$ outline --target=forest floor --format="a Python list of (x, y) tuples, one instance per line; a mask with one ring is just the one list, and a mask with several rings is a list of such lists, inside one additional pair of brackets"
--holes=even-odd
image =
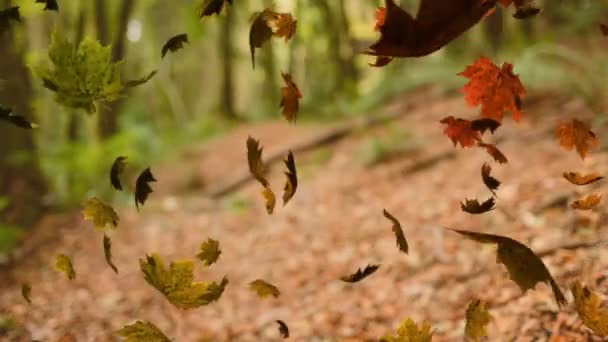
[[(203, 193), (247, 170), (245, 143), (248, 134), (260, 140), (267, 155), (320, 134), (331, 127), (311, 124), (289, 125), (281, 121), (241, 127), (223, 137), (187, 149), (181, 157), (164, 165), (151, 165), (158, 182), (151, 184), (155, 191), (139, 212), (132, 206), (119, 208), (120, 227), (111, 234), (113, 259), (120, 272), (116, 275), (104, 261), (102, 238), (79, 213), (48, 215), (26, 240), (16, 264), (2, 271), (0, 286), (0, 317), (12, 317), (17, 325), (0, 333), (14, 341), (117, 341), (114, 331), (135, 320), (149, 320), (176, 341), (281, 341), (275, 319), (286, 321), (293, 341), (373, 341), (392, 332), (408, 316), (418, 323), (426, 319), (433, 326), (435, 341), (464, 341), (464, 316), (468, 303), (476, 296), (487, 301), (494, 319), (487, 328), (490, 341), (595, 341), (575, 314), (568, 285), (578, 279), (597, 292), (608, 294), (608, 249), (606, 245), (566, 248), (580, 242), (596, 242), (608, 234), (606, 205), (587, 212), (574, 212), (568, 203), (591, 191), (606, 192), (605, 182), (576, 188), (561, 177), (564, 171), (608, 173), (608, 153), (594, 152), (583, 161), (575, 152), (562, 150), (552, 133), (558, 120), (574, 117), (590, 120), (591, 113), (581, 100), (550, 94), (535, 94), (524, 103), (525, 115), (519, 124), (508, 118), (493, 138), (510, 161), (500, 166), (481, 149), (455, 149), (438, 121), (445, 116), (474, 117), (477, 109), (466, 108), (461, 96), (447, 97), (430, 91), (393, 100), (376, 113), (405, 113), (390, 123), (360, 130), (335, 143), (295, 155), (300, 181), (294, 198), (284, 208), (279, 201), (273, 215), (266, 214), (259, 184), (252, 182), (219, 200), (206, 197)], [(207, 268), (196, 262), (195, 279), (219, 280), (226, 274), (230, 281), (219, 302), (185, 312), (171, 306), (161, 294), (145, 282), (137, 260), (156, 251), (166, 260), (192, 258), (207, 237), (219, 240), (222, 253), (218, 262)], [(509, 278), (503, 265), (496, 263), (495, 247), (475, 243), (442, 227), (449, 227), (506, 235), (524, 243), (540, 254), (571, 304), (559, 310), (549, 287), (542, 284), (524, 294)], [(503, 182), (497, 193), (497, 209), (481, 215), (462, 213), (459, 202), (469, 197), (484, 200), (492, 195), (481, 182), (480, 168), (485, 161), (491, 164), (493, 176)], [(398, 251), (390, 222), (382, 216), (383, 207), (400, 220), (410, 246), (409, 256)], [(71, 282), (48, 266), (57, 253), (69, 254), (74, 263), (77, 278)], [(260, 299), (248, 289), (248, 283), (260, 277), (281, 289), (279, 298)], [(369, 264), (382, 264), (377, 272), (357, 284), (346, 284), (339, 278)], [(269, 182), (280, 198), (285, 179), (282, 162), (272, 164)], [(32, 304), (25, 303), (20, 292), (21, 282), (32, 283)], [(377, 153), (379, 142), (398, 147), (395, 151)]]

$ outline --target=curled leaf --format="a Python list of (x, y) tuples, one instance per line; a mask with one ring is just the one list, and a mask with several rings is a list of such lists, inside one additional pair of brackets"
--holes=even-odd
[(397, 246), (403, 253), (408, 254), (409, 247), (401, 226), (400, 222), (392, 215), (387, 211), (383, 208), (383, 214), (386, 218), (392, 222), (392, 230), (395, 235), (396, 241)]
[(174, 52), (180, 49), (183, 49), (185, 43), (188, 43), (188, 35), (186, 34), (179, 34), (169, 39), (163, 46), (161, 52), (161, 58), (164, 58), (168, 51), (173, 52)]
[(296, 191), (298, 183), (297, 176), (295, 161), (293, 154), (290, 150), (288, 155), (284, 161), (287, 171), (283, 173), (285, 173), (287, 179), (284, 187), (283, 200), (285, 206), (289, 200), (293, 197)]
[(36, 0), (35, 3), (44, 3), (45, 5), (44, 10), (51, 10), (58, 11), (59, 9), (57, 2), (57, 0)]
[(593, 173), (587, 174), (584, 175), (576, 172), (564, 172), (563, 177), (571, 183), (575, 185), (587, 185), (598, 181), (604, 178), (597, 173)]
[(275, 297), (275, 298), (279, 297), (280, 293), (279, 289), (275, 286), (261, 279), (257, 279), (253, 281), (249, 284), (250, 290), (255, 292), (259, 298), (264, 298), (270, 296)]
[(119, 221), (119, 217), (112, 207), (104, 203), (95, 196), (84, 203), (83, 215), (85, 220), (93, 221), (94, 228), (101, 231), (108, 227), (111, 229), (116, 229)]
[(29, 121), (24, 117), (20, 115), (17, 115), (12, 112), (12, 109), (4, 107), (0, 104), (0, 119), (8, 122), (16, 126), (21, 128), (30, 129), (38, 127), (38, 125)]
[(599, 140), (596, 136), (590, 129), (589, 125), (574, 118), (572, 121), (559, 124), (555, 131), (555, 137), (560, 140), (560, 144), (565, 150), (571, 151), (574, 147), (583, 160), (590, 149), (598, 148), (600, 144)]
[(264, 43), (271, 39), (273, 32), (267, 21), (267, 17), (271, 16), (273, 12), (267, 9), (262, 12), (254, 14), (253, 20), (250, 29), (249, 37), (249, 41), (251, 56), (252, 64), (255, 69), (255, 48), (261, 48)]
[(265, 206), (268, 214), (272, 214), (274, 210), (276, 203), (276, 197), (273, 191), (268, 187), (264, 187), (262, 194), (265, 200)]
[(23, 298), (29, 303), (31, 303), (31, 285), (28, 283), (23, 283), (21, 289), (21, 293)]
[(75, 279), (76, 275), (71, 261), (69, 257), (63, 254), (60, 254), (55, 257), (54, 264), (54, 269), (57, 271), (65, 274), (69, 280), (71, 280)]
[(103, 242), (104, 254), (107, 264), (111, 267), (114, 272), (118, 274), (118, 271), (115, 265), (113, 264), (112, 259), (111, 247), (112, 245), (110, 238), (106, 235), (104, 233)]
[(264, 176), (266, 169), (262, 161), (262, 157), (263, 147), (260, 146), (259, 141), (249, 136), (246, 143), (247, 147), (247, 156), (249, 168), (250, 172), (254, 177), (262, 186), (267, 187), (270, 185)]
[(397, 329), (396, 335), (391, 335), (385, 336), (380, 339), (381, 342), (432, 342), (432, 333), (430, 324), (425, 320), (419, 327), (414, 321), (408, 318), (403, 320)]
[(288, 122), (295, 122), (296, 118), (299, 108), (299, 100), (302, 96), (302, 95), (297, 86), (293, 81), (292, 76), (286, 73), (282, 73), (282, 76), (285, 83), (285, 86), (281, 88), (281, 99), (280, 106), (282, 109), (282, 115), (286, 118)]
[(296, 31), (297, 25), (297, 20), (289, 13), (278, 13), (274, 20), (274, 25), (276, 29), (274, 33), (275, 36), (284, 38), (286, 42), (287, 41), (292, 38)]
[(480, 118), (482, 119), (478, 119), (471, 121), (471, 129), (478, 131), (482, 135), (484, 134), (486, 130), (489, 130), (492, 134), (501, 126), (500, 122), (490, 118)]
[(466, 316), (465, 335), (471, 339), (475, 341), (480, 341), (483, 337), (487, 336), (486, 327), (487, 325), (493, 318), (488, 311), (486, 307), (486, 303), (475, 297), (470, 303), (466, 311)]
[(201, 10), (199, 15), (201, 19), (206, 16), (210, 16), (214, 14), (220, 15), (222, 8), (224, 8), (226, 3), (232, 5), (232, 0), (206, 0), (206, 4), (204, 4)]
[(593, 193), (586, 196), (571, 203), (571, 207), (574, 209), (583, 210), (590, 210), (592, 209), (600, 203), (602, 195)]
[(219, 241), (209, 238), (205, 242), (201, 243), (200, 247), (200, 251), (197, 255), (197, 258), (205, 263), (206, 266), (210, 266), (212, 264), (216, 262), (221, 254), (221, 251), (219, 247)]
[(586, 326), (599, 336), (604, 337), (608, 337), (608, 309), (602, 306), (602, 301), (598, 295), (576, 281), (571, 286), (573, 296), (576, 309), (581, 319)]
[(126, 166), (126, 161), (127, 157), (122, 156), (118, 156), (115, 160), (112, 165), (110, 172), (110, 182), (113, 187), (117, 190), (121, 190), (123, 189), (120, 181), (120, 176), (124, 170)]
[(491, 166), (486, 163), (485, 162), (482, 166), (481, 171), (482, 179), (487, 188), (495, 195), (496, 195), (494, 190), (497, 190), (501, 183), (500, 181), (490, 175), (491, 170)]
[(123, 338), (123, 342), (172, 342), (169, 338), (165, 336), (163, 332), (153, 324), (149, 322), (145, 321), (135, 321), (137, 322), (125, 326), (121, 329), (115, 332), (117, 335)]
[(124, 88), (129, 88), (136, 87), (138, 86), (146, 83), (156, 75), (158, 71), (154, 70), (147, 75), (139, 79), (131, 80), (127, 81), (124, 85)]
[(461, 209), (466, 212), (472, 214), (482, 214), (491, 210), (495, 209), (494, 204), (495, 206), (495, 201), (493, 197), (491, 197), (484, 202), (480, 204), (477, 199), (470, 200), (465, 198), (465, 202), (461, 202)]
[(542, 261), (532, 250), (525, 245), (508, 237), (497, 235), (467, 231), (463, 230), (449, 229), (470, 239), (481, 243), (497, 245), (497, 262), (504, 264), (506, 267), (510, 277), (520, 288), (524, 293), (530, 289), (534, 289), (537, 283), (542, 282), (546, 283), (551, 286), (557, 303), (560, 307), (566, 305), (567, 302), (559, 287)]
[(285, 322), (284, 322), (281, 320), (276, 320), (276, 322), (279, 326), (278, 328), (281, 335), (284, 339), (290, 338), (289, 337), (289, 329)]
[(135, 196), (135, 203), (138, 210), (139, 210), (139, 205), (143, 205), (147, 199), (149, 194), (153, 192), (152, 188), (150, 187), (149, 183), (156, 182), (156, 180), (151, 172), (150, 168), (147, 168), (139, 175), (136, 181)]
[(358, 282), (372, 274), (377, 271), (377, 269), (381, 266), (379, 265), (367, 265), (363, 270), (360, 268), (354, 273), (340, 278), (342, 281), (352, 283)]
[(488, 154), (490, 154), (497, 163), (503, 164), (508, 162), (508, 160), (504, 154), (493, 144), (488, 144), (481, 142), (477, 145), (482, 148), (485, 148)]

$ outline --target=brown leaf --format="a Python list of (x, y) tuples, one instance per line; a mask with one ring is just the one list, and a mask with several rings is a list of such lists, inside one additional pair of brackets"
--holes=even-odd
[(503, 164), (508, 162), (508, 160), (504, 154), (493, 144), (488, 144), (481, 142), (477, 145), (482, 148), (485, 148), (488, 154), (490, 154), (497, 163)]
[(276, 322), (279, 326), (279, 331), (281, 335), (284, 339), (289, 338), (289, 329), (285, 322), (284, 322), (281, 320), (276, 320)]
[(344, 276), (340, 278), (342, 281), (352, 283), (358, 282), (377, 271), (377, 269), (381, 266), (379, 265), (367, 265), (362, 271), (360, 268), (354, 273), (350, 275)]
[(369, 66), (376, 67), (382, 67), (387, 65), (391, 62), (393, 61), (394, 57), (378, 56), (376, 56), (376, 58), (375, 62), (372, 63), (368, 63)]
[(103, 241), (105, 259), (107, 263), (113, 270), (118, 275), (118, 271), (115, 265), (113, 264), (112, 259), (111, 247), (112, 245), (110, 238), (104, 234)]
[(279, 297), (280, 293), (279, 289), (275, 286), (261, 279), (257, 279), (253, 281), (249, 284), (250, 290), (256, 292), (259, 298), (264, 298), (270, 296), (277, 298)]
[(282, 76), (285, 83), (285, 86), (281, 88), (281, 99), (280, 106), (282, 109), (282, 115), (286, 118), (288, 122), (294, 122), (295, 124), (297, 114), (299, 110), (299, 99), (303, 97), (297, 86), (293, 81), (292, 76), (286, 73), (282, 73)]
[(541, 9), (532, 5), (523, 5), (525, 6), (518, 7), (516, 11), (513, 15), (514, 19), (519, 19), (521, 20), (530, 18), (540, 13)]
[(123, 156), (118, 156), (115, 160), (112, 165), (110, 172), (110, 182), (113, 187), (117, 190), (123, 190), (120, 180), (120, 176), (124, 170), (126, 166), (126, 161), (127, 157)]
[(297, 25), (297, 20), (289, 13), (278, 13), (276, 17), (273, 21), (274, 26), (276, 27), (276, 31), (274, 33), (275, 36), (284, 38), (286, 42), (287, 41), (292, 38), (296, 31)]
[(225, 5), (225, 3), (232, 5), (232, 0), (207, 0), (206, 4), (203, 6), (200, 12), (199, 16), (201, 19), (206, 16), (211, 16), (211, 15), (215, 14), (219, 15), (222, 9)]
[(395, 235), (396, 241), (397, 246), (403, 253), (408, 254), (409, 247), (400, 223), (396, 218), (383, 208), (383, 215), (392, 222), (393, 226), (392, 225), (392, 230)]
[(542, 261), (530, 248), (519, 242), (508, 237), (462, 230), (450, 229), (475, 241), (482, 243), (488, 244), (492, 243), (497, 245), (497, 262), (505, 265), (510, 276), (510, 279), (516, 283), (524, 293), (530, 289), (534, 289), (537, 283), (543, 282), (551, 286), (557, 303), (560, 307), (567, 304), (566, 299), (547, 268)]
[(264, 187), (262, 194), (265, 200), (265, 206), (268, 213), (268, 214), (272, 214), (274, 210), (276, 203), (276, 197), (273, 191), (268, 187)]
[(572, 203), (571, 202), (571, 206), (573, 209), (584, 210), (590, 210), (592, 209), (600, 203), (602, 195), (598, 194), (592, 193), (583, 198), (576, 200)]
[(28, 283), (23, 283), (21, 289), (22, 297), (29, 303), (31, 303), (31, 285)]
[(266, 9), (262, 12), (256, 13), (255, 12), (250, 30), (249, 37), (249, 41), (252, 63), (252, 64), (255, 69), (255, 48), (261, 48), (264, 43), (271, 39), (273, 33), (272, 29), (268, 23), (267, 18), (273, 15), (276, 12)]
[(38, 127), (38, 125), (29, 121), (23, 116), (14, 114), (10, 108), (4, 107), (0, 104), (0, 119), (8, 122), (18, 127), (28, 129), (32, 129)]
[(592, 173), (584, 175), (577, 172), (564, 172), (563, 177), (571, 183), (575, 185), (587, 185), (598, 181), (604, 178), (597, 173)]
[(485, 162), (482, 166), (481, 171), (482, 179), (484, 183), (493, 194), (496, 195), (495, 191), (493, 190), (497, 190), (501, 183), (500, 181), (490, 175), (491, 170), (491, 166), (486, 163)]
[(254, 178), (260, 182), (262, 186), (267, 187), (270, 185), (264, 176), (266, 169), (262, 161), (262, 157), (263, 147), (261, 147), (259, 141), (249, 136), (246, 143), (247, 147), (247, 154), (249, 169)]
[(58, 5), (57, 0), (36, 0), (35, 3), (44, 3), (45, 5), (44, 10), (51, 10), (58, 11), (59, 9)]
[(189, 43), (187, 34), (180, 34), (171, 38), (166, 42), (162, 48), (161, 53), (163, 59), (167, 53), (168, 52), (174, 52), (180, 49), (183, 49), (185, 43)]
[(149, 184), (149, 183), (157, 181), (151, 172), (150, 168), (147, 168), (139, 175), (136, 181), (135, 196), (135, 203), (138, 210), (139, 210), (139, 205), (143, 205), (147, 199), (148, 195), (153, 192)]
[(480, 119), (472, 120), (470, 125), (473, 130), (477, 131), (482, 135), (484, 134), (486, 130), (488, 130), (493, 134), (501, 125), (501, 123), (493, 119), (489, 118), (482, 118)]
[(283, 200), (283, 205), (286, 205), (289, 200), (293, 197), (296, 191), (298, 183), (295, 162), (293, 154), (290, 150), (287, 157), (284, 161), (287, 169), (285, 173), (287, 179), (284, 187)]
[(477, 199), (470, 200), (465, 198), (465, 202), (461, 202), (461, 209), (466, 212), (472, 214), (481, 214), (489, 211), (494, 209), (495, 201), (493, 197), (491, 197), (484, 202), (480, 204)]
[(555, 131), (556, 138), (560, 140), (560, 144), (564, 149), (569, 150), (575, 148), (583, 160), (590, 149), (598, 148), (600, 144), (599, 140), (596, 136), (590, 129), (590, 126), (574, 118), (572, 121), (559, 124)]
[(602, 306), (602, 301), (597, 294), (589, 290), (586, 286), (583, 286), (577, 281), (570, 286), (573, 294), (576, 310), (584, 324), (596, 334), (599, 336), (604, 337), (608, 336), (608, 310)]

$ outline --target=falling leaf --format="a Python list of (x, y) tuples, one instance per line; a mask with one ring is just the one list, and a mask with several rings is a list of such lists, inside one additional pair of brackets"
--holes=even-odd
[(206, 16), (210, 16), (214, 14), (215, 14), (219, 15), (224, 7), (226, 3), (232, 5), (232, 0), (206, 0), (206, 4), (205, 4), (200, 12), (200, 17), (201, 19)]
[(584, 210), (590, 210), (592, 209), (600, 203), (601, 199), (602, 196), (598, 194), (592, 193), (583, 198), (576, 200), (572, 203), (571, 202), (571, 206), (573, 209)]
[(151, 79), (157, 74), (157, 70), (153, 70), (153, 71), (148, 74), (148, 75), (143, 77), (139, 79), (131, 80), (127, 81), (124, 85), (124, 88), (129, 88), (136, 87), (138, 86), (146, 83)]
[(167, 52), (174, 52), (180, 49), (184, 49), (184, 43), (188, 43), (188, 35), (186, 34), (179, 34), (169, 39), (164, 45), (161, 52), (162, 58), (164, 58)]
[(599, 24), (600, 29), (602, 33), (604, 36), (608, 36), (608, 25), (604, 24)]
[(420, 327), (412, 320), (408, 318), (403, 320), (400, 325), (397, 329), (397, 334), (393, 336), (385, 336), (380, 339), (381, 342), (432, 342), (432, 333), (430, 324), (425, 320)]
[(284, 339), (290, 338), (289, 337), (289, 329), (285, 322), (284, 322), (281, 320), (276, 320), (276, 322), (279, 326), (278, 328), (281, 335)]
[(344, 276), (340, 278), (342, 281), (352, 283), (358, 282), (377, 271), (377, 269), (381, 266), (379, 265), (367, 265), (362, 271), (360, 267), (355, 273), (354, 273), (350, 275)]
[(265, 200), (265, 206), (268, 214), (272, 214), (274, 210), (276, 203), (276, 197), (273, 191), (268, 187), (264, 187), (262, 193), (263, 196)]
[(587, 185), (598, 181), (604, 178), (597, 173), (593, 173), (587, 174), (584, 175), (576, 172), (564, 172), (563, 177), (571, 183), (575, 185)]
[(113, 264), (112, 259), (111, 247), (112, 245), (110, 238), (104, 234), (103, 241), (104, 253), (107, 264), (112, 268), (114, 272), (118, 274), (118, 271), (115, 265)]
[(31, 285), (28, 283), (23, 283), (21, 289), (21, 293), (23, 298), (29, 303), (31, 303)]
[(560, 140), (560, 144), (565, 150), (571, 151), (574, 147), (583, 160), (590, 149), (598, 148), (600, 144), (599, 140), (596, 136), (590, 129), (590, 126), (574, 118), (572, 121), (559, 124), (555, 131), (556, 138)]
[(527, 6), (518, 7), (516, 11), (513, 15), (514, 18), (522, 20), (525, 19), (535, 16), (540, 13), (541, 9), (537, 7), (530, 5), (525, 5)]
[(121, 329), (115, 332), (118, 336), (122, 337), (124, 342), (171, 342), (171, 340), (163, 334), (161, 330), (151, 323), (146, 321), (136, 321), (135, 323), (125, 326)]
[(602, 301), (597, 294), (589, 290), (586, 286), (582, 286), (580, 282), (576, 281), (571, 286), (573, 296), (576, 309), (581, 319), (586, 326), (599, 336), (604, 337), (608, 336), (608, 309), (602, 306)]
[(392, 57), (378, 56), (377, 58), (376, 56), (376, 61), (373, 63), (369, 63), (370, 66), (375, 67), (382, 67), (387, 65), (391, 62), (393, 61), (394, 57)]
[(461, 209), (466, 212), (472, 214), (482, 214), (489, 211), (494, 209), (495, 201), (493, 197), (491, 197), (484, 202), (480, 204), (477, 199), (470, 200), (465, 198), (465, 202), (461, 202)]
[(197, 255), (197, 258), (205, 263), (206, 266), (209, 266), (217, 261), (221, 253), (219, 246), (219, 241), (209, 238), (205, 242), (201, 243), (200, 247), (200, 251)]
[(158, 254), (153, 254), (139, 260), (141, 270), (144, 274), (145, 281), (162, 293), (172, 304), (181, 309), (190, 309), (209, 304), (219, 299), (228, 283), (228, 279), (224, 277), (220, 284), (213, 282), (193, 282), (193, 262), (190, 260), (171, 262), (168, 271)]
[(465, 335), (469, 338), (475, 341), (480, 341), (483, 337), (487, 336), (486, 327), (487, 325), (493, 318), (488, 311), (486, 307), (486, 303), (475, 297), (470, 303), (466, 311), (466, 316)]
[(519, 121), (521, 117), (521, 96), (525, 95), (526, 91), (521, 82), (518, 76), (513, 73), (513, 65), (509, 63), (503, 63), (502, 67), (498, 67), (489, 59), (482, 56), (458, 75), (468, 78), (469, 82), (462, 88), (467, 104), (471, 106), (477, 106), (481, 105), (481, 116), (484, 118), (490, 118), (502, 123), (503, 116), (505, 111), (510, 111), (514, 120)]
[(139, 205), (143, 205), (147, 199), (148, 195), (153, 192), (149, 184), (151, 182), (157, 182), (150, 170), (150, 168), (147, 168), (140, 174), (136, 181), (135, 196), (135, 203), (138, 210), (139, 210)]
[(418, 12), (415, 18), (396, 5), (394, 0), (385, 0), (385, 13), (376, 16), (385, 19), (376, 21), (376, 25), (381, 33), (380, 39), (368, 48), (367, 54), (383, 57), (419, 57), (427, 55), (438, 50), (479, 22), (489, 10), (494, 7), (496, 0), (486, 1), (456, 1), (434, 0), (422, 0), (419, 5)]
[(493, 144), (488, 144), (481, 142), (477, 145), (482, 148), (485, 148), (488, 154), (490, 154), (497, 163), (503, 164), (508, 162), (508, 160), (504, 154)]
[(409, 247), (403, 231), (400, 222), (392, 215), (387, 211), (383, 208), (383, 215), (392, 222), (392, 230), (395, 236), (397, 246), (403, 253), (408, 254)]
[(96, 197), (93, 197), (85, 202), (83, 212), (84, 219), (92, 221), (95, 229), (101, 231), (108, 227), (111, 229), (115, 229), (117, 226), (119, 221), (119, 217), (112, 207), (104, 203)]
[(496, 195), (494, 190), (497, 190), (501, 183), (500, 181), (490, 175), (491, 170), (491, 166), (486, 163), (484, 163), (481, 169), (482, 179), (484, 183), (493, 194)]
[(10, 108), (4, 107), (0, 104), (0, 119), (11, 123), (16, 126), (21, 128), (30, 129), (38, 127), (38, 125), (29, 121), (24, 117), (19, 115), (15, 115)]
[(501, 123), (493, 119), (489, 118), (480, 118), (482, 119), (478, 119), (471, 121), (471, 127), (474, 131), (478, 131), (482, 135), (484, 134), (486, 130), (488, 130), (493, 134), (501, 125)]
[(542, 261), (532, 250), (520, 242), (504, 236), (466, 231), (464, 230), (450, 229), (475, 241), (488, 244), (492, 243), (497, 245), (497, 262), (505, 265), (510, 276), (510, 279), (516, 283), (524, 293), (530, 289), (534, 289), (537, 283), (542, 282), (546, 283), (551, 286), (557, 302), (560, 307), (568, 303), (559, 287)]
[(247, 154), (249, 169), (254, 178), (260, 182), (262, 186), (267, 187), (270, 185), (264, 176), (266, 169), (262, 161), (262, 157), (263, 147), (260, 146), (259, 142), (250, 136), (249, 136), (246, 143), (247, 147)]
[(120, 176), (124, 170), (126, 166), (126, 161), (127, 157), (123, 156), (118, 156), (115, 160), (112, 165), (110, 172), (110, 182), (113, 187), (117, 190), (123, 190), (120, 180)]
[(261, 279), (257, 279), (253, 281), (249, 284), (250, 290), (255, 292), (259, 298), (264, 298), (270, 296), (277, 298), (279, 297), (280, 293), (279, 289), (275, 286)]
[(281, 99), (280, 106), (282, 109), (282, 114), (288, 122), (294, 122), (295, 124), (297, 114), (299, 109), (299, 99), (303, 97), (297, 86), (293, 81), (291, 74), (282, 73), (282, 76), (285, 83), (285, 86), (281, 88)]
[(21, 22), (21, 17), (20, 13), (19, 6), (13, 6), (15, 7), (10, 7), (0, 11), (0, 35), (6, 31), (10, 28), (10, 22), (12, 21), (17, 22)]
[(481, 141), (480, 135), (478, 131), (472, 129), (471, 125), (471, 121), (459, 118), (456, 118), (452, 116), (447, 117), (442, 119), (439, 123), (448, 124), (443, 133), (450, 138), (455, 146), (459, 143), (464, 148), (474, 146), (477, 142)]
[(54, 268), (56, 271), (64, 273), (67, 277), (71, 280), (75, 279), (76, 275), (71, 261), (69, 257), (63, 254), (60, 254), (55, 257), (54, 264)]
[(297, 20), (289, 13), (279, 13), (277, 17), (274, 21), (274, 25), (276, 26), (276, 30), (274, 33), (275, 36), (284, 38), (286, 42), (287, 41), (292, 38), (296, 31), (297, 25)]
[(269, 10), (265, 10), (262, 12), (254, 14), (249, 36), (249, 41), (252, 63), (252, 64), (255, 69), (255, 48), (261, 48), (263, 44), (272, 38), (273, 32), (267, 21), (267, 17), (273, 14), (273, 12)]
[(284, 187), (283, 200), (285, 206), (289, 200), (293, 197), (296, 191), (298, 183), (297, 176), (295, 161), (293, 154), (290, 150), (287, 157), (284, 161), (287, 169), (285, 173), (287, 179)]
[(56, 0), (36, 0), (35, 3), (44, 3), (45, 5), (44, 10), (51, 10), (58, 11), (59, 9), (58, 5)]

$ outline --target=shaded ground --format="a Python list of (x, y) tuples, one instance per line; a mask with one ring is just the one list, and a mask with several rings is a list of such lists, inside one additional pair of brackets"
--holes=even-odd
[[(222, 182), (246, 168), (245, 141), (248, 134), (260, 139), (267, 153), (319, 133), (328, 127), (272, 123), (240, 129), (205, 146), (193, 146), (176, 165), (153, 167), (159, 180), (150, 200), (138, 214), (133, 207), (120, 209), (120, 228), (112, 234), (114, 261), (121, 272), (116, 276), (103, 260), (102, 237), (77, 215), (48, 216), (24, 245), (25, 258), (9, 271), (3, 271), (0, 298), (0, 315), (14, 317), (19, 326), (6, 337), (18, 341), (42, 340), (53, 341), (68, 333), (78, 341), (114, 341), (113, 331), (137, 319), (150, 320), (176, 341), (195, 341), (200, 338), (216, 341), (280, 341), (275, 319), (288, 323), (293, 341), (371, 341), (393, 331), (404, 317), (431, 322), (437, 341), (463, 340), (464, 314), (468, 302), (476, 295), (489, 302), (494, 320), (489, 327), (490, 341), (575, 341), (591, 339), (570, 307), (559, 311), (549, 288), (543, 284), (524, 296), (496, 262), (494, 247), (478, 245), (441, 228), (445, 226), (507, 235), (528, 244), (535, 251), (549, 251), (543, 260), (569, 298), (568, 283), (578, 278), (600, 293), (608, 293), (608, 251), (606, 246), (557, 251), (554, 247), (607, 236), (605, 204), (588, 213), (575, 213), (566, 206), (573, 199), (592, 190), (605, 192), (605, 184), (575, 188), (560, 177), (564, 171), (595, 171), (608, 174), (608, 154), (595, 152), (583, 162), (574, 152), (563, 151), (552, 137), (552, 129), (559, 118), (589, 118), (589, 112), (580, 101), (548, 95), (536, 97), (525, 105), (527, 116), (519, 125), (508, 120), (496, 135), (505, 139), (499, 146), (510, 160), (505, 166), (492, 163), (494, 176), (504, 183), (498, 192), (498, 209), (477, 217), (461, 212), (459, 202), (467, 198), (485, 199), (491, 195), (481, 182), (480, 166), (490, 159), (483, 150), (455, 150), (443, 134), (439, 119), (448, 115), (472, 117), (476, 110), (464, 108), (461, 97), (435, 102), (436, 97), (431, 94), (395, 101), (384, 110), (409, 112), (391, 125), (360, 131), (332, 146), (295, 156), (301, 177), (298, 190), (292, 202), (267, 216), (262, 202), (259, 184), (252, 183), (219, 201), (202, 197), (205, 188)], [(223, 252), (218, 263), (206, 269), (199, 265), (196, 279), (218, 280), (225, 274), (231, 281), (219, 302), (194, 310), (180, 312), (144, 281), (136, 259), (156, 251), (166, 259), (192, 258), (206, 237), (218, 238)], [(405, 149), (385, 162), (365, 167), (370, 144), (391, 134), (401, 132), (410, 139), (399, 142)], [(388, 221), (381, 215), (384, 207), (400, 219), (410, 245), (410, 256), (399, 253)], [(47, 266), (57, 252), (72, 256), (78, 277), (71, 283)], [(246, 286), (257, 277), (279, 286), (282, 294), (278, 299), (259, 300)], [(369, 263), (382, 263), (378, 272), (353, 286), (338, 279)], [(279, 194), (284, 182), (281, 163), (273, 166), (270, 183)], [(32, 282), (32, 304), (27, 304), (20, 296), (20, 282)], [(184, 191), (185, 183), (202, 185), (203, 189)], [(50, 236), (59, 236), (55, 242), (48, 243)]]

